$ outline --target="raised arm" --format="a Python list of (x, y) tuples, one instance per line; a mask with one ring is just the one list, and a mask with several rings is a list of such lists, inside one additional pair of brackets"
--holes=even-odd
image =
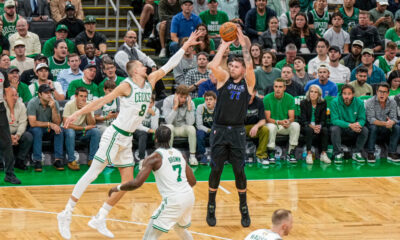
[(197, 45), (201, 43), (196, 40), (200, 37), (200, 32), (198, 31), (194, 31), (196, 32), (192, 32), (189, 38), (184, 44), (169, 60), (169, 61), (158, 70), (151, 73), (148, 78), (149, 83), (153, 86), (151, 87), (154, 88), (157, 81), (161, 79), (169, 72), (178, 65), (182, 58), (186, 50), (191, 46)]
[(212, 61), (208, 64), (209, 70), (210, 68), (214, 76), (217, 80), (217, 89), (218, 89), (223, 86), (226, 81), (227, 81), (229, 77), (229, 73), (220, 67), (223, 56), (226, 50), (230, 45), (233, 41), (227, 42), (226, 42), (222, 39), (218, 50)]
[(249, 41), (246, 41), (246, 39), (241, 29), (239, 28), (238, 27), (237, 32), (238, 40), (242, 47), (242, 51), (244, 60), (246, 67), (245, 79), (247, 84), (248, 89), (250, 94), (252, 95), (255, 84), (255, 77), (253, 65), (252, 58), (249, 51), (251, 46)]
[(86, 114), (94, 111), (100, 108), (104, 105), (110, 102), (120, 96), (128, 96), (131, 92), (131, 88), (129, 84), (127, 83), (122, 83), (109, 94), (92, 102), (70, 116), (65, 120), (64, 127), (68, 128), (69, 124), (73, 123), (80, 115)]

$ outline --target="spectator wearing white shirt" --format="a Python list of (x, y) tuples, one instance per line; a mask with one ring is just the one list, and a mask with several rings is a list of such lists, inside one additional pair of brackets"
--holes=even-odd
[(41, 63), (36, 66), (36, 71), (38, 79), (34, 81), (29, 85), (29, 89), (33, 97), (34, 97), (38, 96), (38, 92), (40, 85), (47, 84), (53, 91), (53, 95), (55, 100), (60, 101), (65, 100), (65, 95), (61, 85), (58, 81), (54, 82), (52, 80), (48, 79), (49, 73), (49, 68), (47, 64), (45, 63)]
[(133, 31), (129, 31), (125, 34), (124, 39), (124, 43), (118, 50), (114, 57), (115, 61), (119, 68), (123, 70), (126, 74), (128, 74), (126, 70), (126, 65), (129, 61), (134, 60), (138, 60), (144, 64), (146, 66), (152, 68), (153, 71), (156, 70), (156, 65), (154, 61), (140, 50), (136, 48), (137, 34)]
[(351, 74), (350, 69), (343, 65), (339, 63), (341, 56), (340, 48), (337, 46), (331, 46), (329, 49), (329, 64), (328, 66), (330, 74), (329, 79), (330, 80), (335, 83), (348, 83), (350, 80), (350, 76)]
[(227, 13), (229, 20), (236, 19), (234, 18), (239, 18), (239, 0), (218, 0), (218, 10), (223, 11), (226, 13)]
[(193, 13), (198, 16), (200, 13), (204, 11), (209, 10), (208, 5), (208, 1), (206, 0), (194, 0), (193, 3)]
[(350, 41), (350, 37), (349, 33), (348, 33), (342, 29), (342, 26), (344, 22), (342, 14), (339, 12), (335, 12), (331, 17), (332, 23), (332, 27), (330, 28), (324, 33), (323, 38), (324, 38), (328, 41), (331, 46), (338, 46), (341, 50), (342, 53), (349, 53)]
[(25, 46), (26, 46), (24, 42), (20, 40), (17, 40), (14, 44), (13, 51), (15, 52), (16, 56), (16, 58), (15, 59), (11, 61), (11, 65), (16, 66), (19, 70), (21, 72), (31, 69), (34, 67), (34, 60), (31, 58), (26, 57), (25, 50), (26, 49)]
[(316, 77), (317, 79), (317, 74), (318, 68), (321, 64), (328, 65), (329, 63), (329, 58), (327, 52), (328, 54), (329, 43), (326, 39), (322, 38), (319, 38), (317, 41), (316, 48), (317, 56), (309, 61), (308, 66), (308, 73), (313, 75), (315, 79)]

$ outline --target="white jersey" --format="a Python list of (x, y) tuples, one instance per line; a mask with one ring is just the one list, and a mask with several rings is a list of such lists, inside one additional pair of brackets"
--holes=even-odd
[(282, 240), (281, 236), (278, 234), (267, 229), (260, 229), (250, 233), (245, 239), (246, 240)]
[(143, 89), (141, 88), (134, 83), (130, 78), (127, 78), (120, 83), (127, 82), (131, 87), (131, 95), (127, 96), (120, 97), (120, 111), (117, 118), (112, 124), (118, 128), (129, 133), (133, 133), (136, 129), (142, 122), (145, 117), (146, 112), (150, 102), (152, 93), (152, 88), (149, 82), (145, 82)]
[(153, 171), (158, 189), (163, 199), (169, 196), (172, 196), (177, 194), (191, 192), (192, 189), (187, 180), (186, 173), (186, 164), (187, 164), (180, 151), (174, 148), (165, 149), (160, 148), (155, 151), (162, 156), (162, 162), (161, 166), (157, 171)]

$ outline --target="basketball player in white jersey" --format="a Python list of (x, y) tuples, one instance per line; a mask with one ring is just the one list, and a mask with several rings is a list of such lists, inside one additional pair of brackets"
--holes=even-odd
[(160, 126), (155, 133), (155, 144), (158, 149), (152, 154), (144, 160), (142, 168), (135, 179), (112, 188), (109, 192), (109, 196), (112, 196), (115, 192), (135, 190), (143, 184), (153, 170), (158, 189), (163, 199), (161, 205), (153, 214), (143, 237), (144, 240), (156, 240), (165, 232), (167, 233), (172, 227), (181, 239), (188, 240), (193, 240), (191, 233), (185, 229), (190, 226), (191, 220), (191, 214), (195, 198), (192, 188), (196, 183), (195, 177), (191, 169), (183, 157), (180, 151), (169, 146), (169, 141), (171, 137), (171, 130), (165, 126)]
[[(89, 113), (98, 109), (120, 96), (120, 112), (118, 116), (103, 134), (100, 143), (99, 148), (89, 169), (81, 178), (76, 185), (68, 202), (64, 210), (57, 215), (59, 231), (62, 237), (69, 240), (71, 236), (70, 229), (70, 225), (72, 212), (76, 203), (90, 183), (93, 182), (108, 164), (114, 164), (114, 166), (119, 168), (122, 183), (127, 182), (133, 179), (133, 174), (134, 160), (132, 150), (132, 137), (133, 133), (143, 120), (151, 99), (152, 90), (157, 82), (176, 66), (182, 58), (185, 52), (190, 46), (200, 44), (196, 41), (200, 34), (197, 32), (193, 32), (188, 40), (174, 56), (160, 69), (147, 76), (146, 72), (146, 68), (140, 61), (131, 61), (127, 63), (127, 69), (129, 76), (116, 88), (109, 94), (102, 98), (95, 100), (66, 119), (64, 126), (66, 128), (80, 116)], [(97, 230), (102, 234), (113, 239), (113, 233), (107, 229), (105, 218), (113, 206), (121, 199), (125, 192), (121, 191), (109, 197), (100, 209), (97, 215), (90, 220), (89, 226)]]
[(281, 209), (277, 209), (279, 210), (274, 211), (272, 218), (272, 226), (271, 230), (265, 229), (261, 229), (254, 231), (248, 235), (245, 239), (246, 240), (282, 240), (282, 236), (287, 236), (291, 230), (293, 225), (293, 220), (292, 215), (290, 210)]

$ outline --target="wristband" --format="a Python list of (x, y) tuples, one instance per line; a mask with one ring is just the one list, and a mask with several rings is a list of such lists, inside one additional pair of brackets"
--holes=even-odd
[(117, 186), (117, 190), (120, 191), (121, 191), (121, 184), (120, 184)]
[(48, 122), (47, 131), (48, 132), (50, 132), (50, 122)]
[(85, 136), (86, 132), (85, 127), (83, 127), (83, 136)]

